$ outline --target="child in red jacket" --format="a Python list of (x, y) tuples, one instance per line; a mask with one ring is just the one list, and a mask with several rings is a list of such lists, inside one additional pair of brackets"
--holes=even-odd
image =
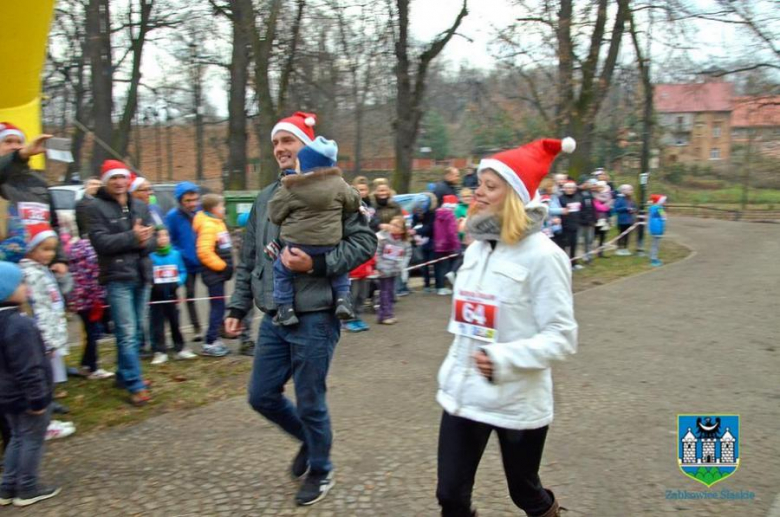
[(350, 332), (359, 332), (369, 330), (369, 326), (360, 318), (364, 310), (364, 305), (370, 289), (371, 280), (375, 275), (375, 267), (376, 261), (375, 257), (371, 257), (368, 261), (351, 271), (349, 275), (351, 282), (351, 293), (355, 315), (355, 318), (344, 323), (344, 328)]

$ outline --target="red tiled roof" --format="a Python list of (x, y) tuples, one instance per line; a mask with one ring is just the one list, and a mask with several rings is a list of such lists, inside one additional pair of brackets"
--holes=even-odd
[(663, 113), (683, 113), (717, 111), (731, 111), (731, 100), (733, 93), (733, 85), (725, 82), (708, 82), (706, 83), (672, 84), (660, 84), (655, 86), (654, 93), (654, 102), (656, 111)]
[(732, 127), (767, 127), (780, 126), (780, 96), (760, 96), (758, 97), (734, 97), (733, 102)]

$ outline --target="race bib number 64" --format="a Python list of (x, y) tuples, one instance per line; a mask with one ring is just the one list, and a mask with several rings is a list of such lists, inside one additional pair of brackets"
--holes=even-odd
[(489, 342), (496, 342), (498, 338), (497, 325), (500, 303), (495, 296), (472, 292), (460, 291), (453, 297), (453, 311), (448, 330), (449, 332), (471, 338)]

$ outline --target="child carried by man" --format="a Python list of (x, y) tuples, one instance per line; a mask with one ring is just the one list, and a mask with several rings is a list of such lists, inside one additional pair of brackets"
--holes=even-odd
[[(344, 213), (356, 212), (361, 206), (361, 195), (343, 179), (341, 170), (336, 166), (338, 151), (336, 142), (318, 136), (313, 142), (300, 150), (297, 157), (298, 169), (285, 171), (281, 186), (275, 193), (268, 206), (269, 217), (272, 223), (281, 227), (281, 239), (288, 248), (296, 248), (312, 256), (323, 255), (331, 251), (342, 239)], [(285, 326), (297, 325), (298, 321), (294, 308), (294, 273), (283, 264), (280, 253), (274, 261), (274, 301), (277, 306), (277, 313), (274, 319), (275, 324)], [(336, 302), (336, 316), (344, 321), (355, 317), (351, 299), (349, 278), (347, 273), (330, 278)]]

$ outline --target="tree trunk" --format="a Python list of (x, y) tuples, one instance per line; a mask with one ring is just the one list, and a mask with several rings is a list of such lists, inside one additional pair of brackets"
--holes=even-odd
[[(87, 53), (86, 36), (81, 32), (80, 54), (77, 62), (76, 75), (76, 82), (74, 90), (74, 118), (83, 124), (87, 122), (85, 119), (85, 98), (86, 94), (85, 75)], [(73, 156), (73, 161), (68, 166), (68, 176), (72, 177), (73, 174), (78, 172), (83, 180), (87, 179), (90, 175), (89, 170), (82, 167), (82, 153), (85, 136), (84, 132), (77, 126), (73, 133), (71, 141), (71, 152)]]
[[(109, 0), (89, 0), (87, 15), (87, 36), (92, 79), (93, 129), (96, 137), (106, 142), (111, 142), (113, 135), (112, 112), (113, 108), (112, 89), (113, 74), (111, 52)], [(93, 148), (90, 168), (93, 174), (98, 174), (104, 160), (108, 158), (108, 153), (95, 141)]]
[[(113, 148), (122, 156), (127, 156), (133, 122), (138, 104), (138, 95), (141, 77), (141, 68), (144, 45), (149, 28), (149, 24), (153, 7), (153, 0), (139, 0), (140, 16), (136, 35), (132, 35), (132, 28), (128, 29), (131, 35), (132, 61), (130, 81), (123, 113), (113, 140)], [(129, 9), (133, 9), (131, 3)]]
[(355, 115), (356, 127), (355, 146), (354, 159), (353, 161), (354, 165), (353, 169), (355, 176), (360, 175), (361, 171), (363, 137), (364, 115), (364, 107), (359, 103), (356, 107)]
[(247, 185), (247, 132), (246, 99), (248, 76), (249, 55), (250, 47), (247, 20), (250, 20), (248, 13), (243, 12), (241, 1), (231, 0), (231, 5), (233, 37), (232, 54), (230, 69), (230, 83), (228, 113), (228, 157), (226, 165), (227, 171), (227, 188), (233, 190), (245, 190)]
[(573, 47), (571, 36), (572, 10), (572, 0), (561, 0), (560, 5), (559, 18), (556, 37), (558, 45), (558, 100), (556, 112), (556, 121), (559, 132), (563, 133), (568, 128), (574, 101), (574, 87), (573, 66), (574, 62)]
[(398, 15), (398, 34), (395, 46), (396, 61), (395, 72), (397, 82), (395, 136), (396, 163), (392, 178), (392, 186), (399, 193), (409, 192), (411, 184), (414, 149), (419, 131), (419, 127), (422, 116), (422, 106), (425, 94), (428, 68), (431, 63), (440, 53), (453, 36), (463, 19), (468, 13), (466, 0), (464, 0), (461, 10), (450, 28), (435, 40), (422, 52), (417, 60), (413, 88), (410, 67), (410, 61), (408, 52), (409, 0), (396, 0)]

